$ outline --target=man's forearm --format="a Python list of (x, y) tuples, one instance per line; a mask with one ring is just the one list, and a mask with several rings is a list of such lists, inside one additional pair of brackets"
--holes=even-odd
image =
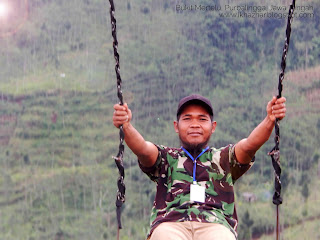
[(125, 136), (125, 138), (124, 139), (127, 145), (138, 158), (140, 160), (141, 164), (147, 167), (152, 166), (155, 162), (157, 158), (158, 154), (158, 150), (156, 146), (150, 142), (146, 141), (145, 140), (141, 134), (129, 123), (123, 128)]
[(126, 103), (124, 105), (116, 104), (114, 105), (113, 122), (114, 126), (118, 128), (122, 126), (125, 135), (124, 139), (127, 145), (139, 159), (141, 164), (147, 167), (152, 166), (156, 162), (158, 154), (158, 150), (156, 146), (149, 142), (145, 141), (141, 134), (131, 125), (132, 114)]
[(237, 158), (239, 162), (245, 164), (249, 163), (255, 154), (258, 149), (269, 139), (272, 132), (275, 124), (276, 119), (282, 120), (285, 116), (286, 110), (285, 103), (286, 99), (283, 97), (279, 98), (273, 97), (271, 101), (268, 102), (266, 110), (267, 114), (266, 118), (253, 130), (247, 138), (242, 140), (236, 144), (235, 151)]
[(249, 163), (251, 161), (255, 154), (258, 149), (268, 140), (273, 130), (274, 124), (273, 120), (272, 122), (267, 116), (251, 133), (248, 137), (248, 138), (243, 139), (236, 144), (236, 148), (235, 149), (237, 158), (240, 163), (245, 164)]
[(247, 151), (250, 153), (252, 153), (252, 157), (258, 149), (269, 139), (273, 130), (275, 122), (270, 120), (267, 116), (251, 133), (248, 137), (247, 140), (247, 147), (246, 151)]

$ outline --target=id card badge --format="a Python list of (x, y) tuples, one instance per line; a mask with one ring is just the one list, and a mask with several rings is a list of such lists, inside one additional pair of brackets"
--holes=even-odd
[(205, 187), (197, 185), (198, 184), (194, 183), (190, 185), (190, 200), (196, 202), (204, 203), (205, 201)]

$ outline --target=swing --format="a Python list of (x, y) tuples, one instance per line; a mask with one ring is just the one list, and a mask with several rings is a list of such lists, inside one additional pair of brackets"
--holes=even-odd
[[(281, 191), (281, 183), (280, 179), (281, 175), (280, 156), (280, 123), (278, 119), (276, 119), (275, 124), (275, 135), (274, 139), (275, 145), (273, 149), (267, 154), (271, 156), (273, 166), (275, 173), (275, 192), (273, 196), (273, 202), (276, 206), (277, 217), (276, 224), (276, 239), (279, 240), (279, 205), (282, 204)], [(117, 239), (119, 240), (119, 232), (122, 228), (121, 219), (121, 207), (125, 201), (125, 191), (124, 176), (125, 178), (123, 162), (124, 147), (123, 143), (124, 139), (124, 134), (122, 126), (120, 126), (119, 135), (120, 138), (119, 149), (117, 156), (113, 157), (118, 168), (119, 172), (117, 197), (116, 198), (116, 207), (118, 227), (117, 235)], [(123, 96), (121, 88), (122, 82), (120, 74), (120, 57), (118, 51), (118, 42), (116, 32), (116, 28), (115, 9), (113, 0), (109, 0), (110, 6), (111, 29), (112, 31), (114, 56), (116, 64), (115, 65), (115, 69), (117, 81), (117, 95), (119, 99), (120, 105), (123, 105)], [(286, 31), (286, 37), (283, 50), (281, 62), (281, 71), (279, 75), (278, 88), (278, 94), (277, 98), (281, 98), (283, 86), (283, 81), (285, 73), (286, 65), (286, 60), (289, 47), (291, 32), (291, 27), (293, 19), (293, 15), (295, 8), (295, 0), (293, 0), (292, 4), (290, 5), (287, 22)]]

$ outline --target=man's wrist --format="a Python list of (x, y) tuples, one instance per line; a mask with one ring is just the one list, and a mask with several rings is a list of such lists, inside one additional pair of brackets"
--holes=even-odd
[(268, 115), (265, 119), (265, 123), (266, 127), (267, 128), (272, 130), (274, 128), (275, 124), (275, 118), (272, 116)]

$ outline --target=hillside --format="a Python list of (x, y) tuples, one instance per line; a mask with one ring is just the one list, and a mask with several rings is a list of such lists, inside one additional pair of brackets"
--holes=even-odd
[[(56, 0), (28, 0), (26, 9), (21, 4), (15, 15), (0, 24), (0, 155), (0, 239), (10, 240), (41, 239), (115, 239), (116, 229), (115, 210), (116, 182), (118, 174), (112, 156), (117, 154), (118, 132), (112, 125), (113, 104), (117, 102), (116, 87), (108, 2), (99, 0), (64, 1)], [(277, 83), (281, 53), (285, 34), (285, 19), (267, 18), (226, 18), (213, 11), (176, 11), (177, 1), (144, 0), (130, 1), (116, 1), (116, 10), (121, 70), (125, 98), (133, 112), (133, 123), (146, 139), (159, 144), (178, 146), (178, 138), (172, 128), (177, 102), (183, 96), (192, 92), (200, 93), (212, 99), (218, 126), (209, 144), (219, 146), (236, 142), (247, 135), (265, 117), (265, 106), (272, 96), (277, 94)], [(320, 15), (320, 5), (318, 1), (311, 1), (307, 4), (313, 8), (305, 13), (315, 13), (312, 17), (302, 17), (294, 19), (283, 94), (287, 99), (287, 118), (281, 122), (281, 154), (284, 203), (281, 207), (281, 222), (285, 239), (303, 239), (301, 235), (290, 233), (305, 229), (309, 236), (317, 238), (319, 192), (318, 187), (320, 174), (319, 153), (320, 105)], [(257, 160), (254, 166), (236, 185), (236, 192), (239, 220), (239, 240), (252, 239), (268, 239), (273, 232), (275, 221), (274, 208), (271, 203), (274, 177), (270, 157), (266, 154), (274, 145), (271, 138), (257, 154)], [(127, 147), (125, 157), (127, 196), (123, 211), (123, 222), (122, 239), (144, 239), (148, 230), (150, 211), (155, 193), (155, 186), (138, 168), (135, 157)], [(200, 4), (215, 4), (225, 8), (226, 1), (204, 1)], [(243, 193), (254, 194), (256, 202), (247, 202)], [(255, 1), (256, 6), (266, 6), (265, 1)], [(240, 1), (236, 4), (252, 5), (252, 1)], [(271, 5), (284, 6), (275, 0)], [(193, 4), (193, 0), (187, 0), (182, 4)], [(11, 0), (18, 5), (18, 0)]]

